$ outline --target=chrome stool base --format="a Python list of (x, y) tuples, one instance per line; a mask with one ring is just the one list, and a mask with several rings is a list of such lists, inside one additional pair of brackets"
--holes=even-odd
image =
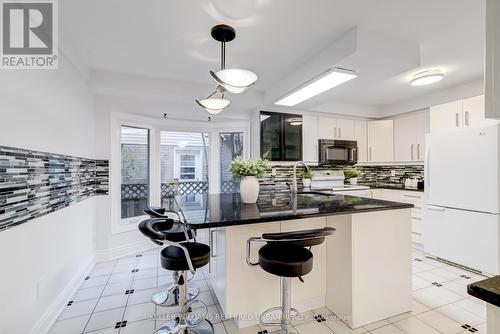
[(279, 330), (275, 330), (267, 333), (268, 334), (297, 334), (296, 332), (289, 330), (288, 331), (283, 329), (277, 329)]
[[(162, 288), (152, 294), (151, 301), (158, 306), (162, 306), (166, 307), (179, 305), (179, 288), (177, 284), (173, 284), (166, 287)], [(199, 295), (200, 291), (198, 288), (192, 288), (188, 290), (188, 302), (194, 300)]]
[(180, 325), (178, 320), (172, 320), (165, 323), (160, 326), (153, 334), (182, 334), (186, 333), (193, 334), (214, 334), (214, 330), (213, 326), (209, 321), (204, 319), (195, 327), (190, 327), (185, 325), (183, 326)]

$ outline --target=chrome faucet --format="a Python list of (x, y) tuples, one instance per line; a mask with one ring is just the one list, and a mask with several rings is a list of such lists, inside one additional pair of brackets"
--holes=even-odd
[(297, 178), (296, 173), (297, 167), (299, 164), (303, 165), (306, 170), (309, 171), (309, 167), (302, 161), (299, 161), (295, 163), (293, 168), (292, 185), (291, 189), (292, 193), (297, 193)]

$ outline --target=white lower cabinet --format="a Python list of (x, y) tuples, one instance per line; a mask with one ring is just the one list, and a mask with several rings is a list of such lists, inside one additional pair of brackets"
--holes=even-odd
[[(246, 262), (246, 241), (252, 237), (258, 237), (265, 233), (320, 228), (326, 226), (326, 217), (318, 217), (284, 222), (269, 222), (257, 224), (233, 226), (222, 228), (210, 229), (209, 236), (209, 244), (212, 250), (209, 267), (209, 281), (221, 306), (223, 313), (228, 314), (249, 314), (254, 315), (255, 310), (259, 314), (271, 307), (280, 306), (281, 285), (279, 277), (266, 272), (259, 267), (251, 267)], [(314, 258), (313, 271), (304, 277), (304, 284), (297, 279), (292, 279), (292, 301), (299, 310), (318, 308), (324, 306), (326, 286), (326, 243), (311, 248)], [(258, 262), (258, 249), (265, 244), (256, 242), (251, 247), (252, 262)], [(239, 322), (242, 327), (256, 323), (254, 318), (248, 321), (240, 318)], [(245, 289), (241, 288), (244, 281)]]
[(413, 204), (414, 206), (411, 211), (412, 237), (412, 242), (419, 244), (423, 244), (423, 213), (424, 193), (420, 192), (404, 190), (382, 189), (371, 189), (372, 198), (391, 201), (402, 202)]

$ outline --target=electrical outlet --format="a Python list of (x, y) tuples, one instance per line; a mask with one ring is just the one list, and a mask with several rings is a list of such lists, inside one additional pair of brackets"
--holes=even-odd
[(396, 171), (395, 170), (391, 170), (391, 175), (392, 177), (396, 176)]
[(276, 176), (277, 172), (276, 168), (272, 168), (271, 173), (272, 176)]

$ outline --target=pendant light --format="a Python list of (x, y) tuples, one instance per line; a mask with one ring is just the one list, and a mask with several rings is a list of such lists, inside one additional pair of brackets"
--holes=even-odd
[(225, 69), (225, 43), (231, 41), (235, 38), (236, 34), (234, 29), (227, 25), (222, 24), (214, 26), (211, 30), (211, 34), (213, 38), (221, 43), (221, 68), (218, 72), (210, 71), (210, 73), (216, 82), (227, 91), (233, 93), (242, 93), (256, 82), (258, 78), (256, 74), (246, 69), (233, 68)]
[[(229, 100), (224, 98), (224, 89), (221, 87), (217, 87), (216, 91), (215, 91), (206, 98), (201, 100), (195, 100), (198, 105), (204, 109), (209, 113), (214, 115), (219, 113), (228, 106), (229, 106), (230, 102)], [(220, 94), (220, 97), (216, 97), (217, 94)]]

